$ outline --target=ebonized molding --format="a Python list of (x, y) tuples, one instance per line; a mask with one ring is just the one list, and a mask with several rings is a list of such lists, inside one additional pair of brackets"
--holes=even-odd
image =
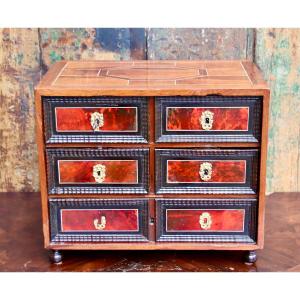
[[(148, 102), (146, 97), (51, 97), (42, 97), (43, 104), (45, 128), (45, 136), (47, 144), (58, 143), (147, 143), (148, 137), (148, 110), (147, 112)], [(138, 131), (131, 133), (121, 133), (93, 132), (87, 132), (83, 133), (77, 132), (71, 132), (61, 133), (56, 131), (55, 116), (55, 107), (79, 107), (105, 107), (116, 106), (114, 107), (130, 106), (138, 108)]]
[[(214, 96), (190, 97), (177, 96), (163, 97), (156, 97), (156, 142), (166, 143), (171, 142), (241, 142), (260, 142), (261, 134), (261, 117), (262, 97), (240, 96), (222, 96), (216, 95)], [(246, 132), (236, 132), (226, 131), (222, 132), (212, 131), (203, 131), (199, 132), (182, 131), (170, 132), (166, 131), (166, 106), (177, 107), (212, 107), (235, 107), (244, 106), (249, 107), (249, 130)]]
[[(149, 149), (100, 149), (82, 148), (72, 149), (68, 148), (54, 149), (46, 149), (47, 157), (47, 170), (49, 194), (147, 194), (149, 182), (148, 165), (148, 157)], [(112, 185), (108, 184), (59, 184), (57, 162), (60, 159), (82, 160), (85, 159), (89, 160), (96, 159), (134, 159), (138, 160), (138, 184), (116, 184)]]
[[(257, 209), (257, 199), (245, 199), (241, 200), (237, 199), (214, 199), (210, 200), (206, 199), (196, 199), (192, 200), (184, 199), (178, 199), (177, 198), (165, 200), (161, 199), (157, 199), (156, 213), (157, 217), (157, 226), (156, 231), (157, 237), (157, 241), (162, 242), (209, 242), (213, 243), (222, 242), (231, 242), (252, 243), (256, 243)], [(204, 231), (193, 233), (192, 232), (183, 234), (171, 232), (166, 232), (165, 223), (166, 225), (166, 209), (173, 209), (171, 208), (180, 209), (241, 209), (245, 209), (245, 227), (243, 233), (227, 232), (208, 232)]]
[[(255, 149), (249, 150), (225, 150), (215, 149), (211, 150), (201, 149), (194, 150), (188, 149), (165, 149), (167, 150), (157, 149), (156, 152), (156, 190), (157, 194), (198, 194), (254, 194), (257, 192), (258, 176), (258, 157), (259, 151)], [(236, 183), (232, 184), (224, 183), (213, 183), (205, 182), (189, 184), (181, 183), (166, 183), (167, 161), (170, 159), (204, 160), (215, 159), (215, 160), (238, 159), (246, 160), (247, 164), (246, 173), (246, 183)]]
[[(83, 198), (79, 199), (59, 199), (49, 199), (50, 218), (51, 230), (51, 243), (78, 242), (148, 242), (148, 201), (144, 199), (129, 199), (131, 200), (121, 199), (108, 200), (102, 199), (87, 199)], [(139, 231), (134, 233), (130, 232), (125, 233), (115, 232), (107, 232), (103, 231), (86, 233), (75, 232), (69, 233), (61, 232), (60, 215), (60, 210), (63, 209), (138, 209), (139, 213)]]

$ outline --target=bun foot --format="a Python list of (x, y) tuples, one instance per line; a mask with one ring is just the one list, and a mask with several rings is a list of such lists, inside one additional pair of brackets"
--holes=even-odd
[(56, 264), (58, 264), (62, 263), (62, 255), (61, 251), (57, 250), (53, 250), (55, 251), (51, 251), (49, 256), (50, 256), (51, 263), (52, 262)]
[(257, 259), (257, 255), (256, 251), (252, 250), (254, 251), (248, 251), (245, 257), (245, 261), (248, 263), (255, 263)]

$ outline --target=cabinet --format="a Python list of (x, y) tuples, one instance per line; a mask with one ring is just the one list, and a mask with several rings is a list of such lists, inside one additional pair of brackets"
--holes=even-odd
[(246, 260), (253, 263), (256, 259), (255, 250), (263, 248), (267, 133), (269, 90), (258, 69), (252, 62), (240, 61), (64, 61), (55, 63), (35, 89), (36, 112), (44, 239), (45, 247), (51, 251), (54, 262), (61, 262), (61, 250), (96, 249), (141, 249), (247, 250)]

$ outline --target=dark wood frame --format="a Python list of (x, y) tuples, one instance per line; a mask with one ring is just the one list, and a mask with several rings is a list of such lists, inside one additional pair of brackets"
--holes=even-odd
[[(48, 190), (49, 194), (118, 194), (147, 194), (149, 178), (148, 173), (149, 149), (119, 149), (117, 148), (111, 149), (67, 148), (60, 149), (52, 148), (46, 150), (48, 183)], [(57, 176), (58, 175), (57, 162), (60, 159), (70, 159), (74, 160), (95, 159), (112, 159), (110, 160), (119, 159), (133, 159), (138, 161), (138, 184), (113, 184), (115, 185), (105, 184), (98, 185), (92, 184), (68, 184), (60, 185)]]
[[(156, 142), (177, 142), (227, 142), (260, 142), (261, 128), (261, 115), (262, 97), (234, 96), (235, 97), (215, 95), (208, 95), (210, 96), (174, 97), (156, 97)], [(249, 127), (247, 132), (241, 132), (237, 131), (235, 132), (225, 131), (221, 132), (215, 131), (201, 131), (200, 135), (198, 131), (191, 132), (187, 131), (177, 131), (167, 132), (165, 127), (166, 123), (166, 107), (170, 106), (173, 107), (209, 107), (212, 102), (214, 107), (237, 107), (242, 106), (249, 107)]]
[[(156, 193), (159, 194), (232, 194), (256, 194), (257, 190), (258, 155), (258, 151), (255, 149), (244, 150), (222, 149), (173, 149), (169, 150), (165, 149), (155, 149), (156, 157), (156, 170), (160, 170), (156, 172)], [(213, 159), (217, 160), (238, 159), (236, 158), (247, 161), (246, 170), (246, 182), (239, 184), (231, 184), (221, 183), (215, 184), (207, 182), (189, 184), (179, 183), (168, 184), (166, 181), (167, 173), (167, 168), (166, 161), (174, 159), (199, 160), (206, 160)]]
[[(49, 199), (50, 216), (51, 224), (50, 233), (51, 243), (59, 244), (69, 242), (89, 242), (93, 243), (98, 242), (148, 242), (148, 203), (147, 199), (132, 199), (128, 200), (124, 199), (113, 199), (115, 200), (95, 199), (60, 199), (54, 198), (56, 199)], [(138, 209), (139, 215), (139, 232), (106, 232), (102, 231), (94, 232), (87, 232), (83, 233), (79, 232), (66, 233), (61, 231), (59, 214), (61, 209), (110, 209), (108, 208), (116, 209)]]
[[(256, 240), (256, 234), (257, 222), (256, 218), (257, 214), (257, 199), (245, 199), (241, 200), (237, 199), (214, 199), (210, 200), (206, 199), (195, 199), (191, 200), (174, 198), (176, 199), (157, 199), (157, 215), (159, 216), (157, 219), (157, 241), (162, 242), (201, 242), (226, 243), (230, 242), (249, 243), (255, 244)], [(165, 227), (166, 221), (166, 209), (210, 209), (245, 209), (245, 223), (244, 232), (221, 232), (202, 231), (195, 233), (190, 232), (185, 234), (179, 233), (167, 232)]]
[[(46, 96), (42, 98), (43, 102), (45, 129), (46, 144), (57, 143), (105, 143), (147, 143), (148, 139), (148, 125), (147, 98), (145, 97), (86, 97), (83, 102), (83, 97), (52, 97)], [(56, 131), (55, 120), (55, 107), (60, 107), (62, 106), (91, 107), (95, 107), (102, 106), (100, 107), (111, 106), (117, 107), (128, 106), (137, 107), (138, 121), (138, 131), (136, 132), (119, 134), (120, 133), (106, 133), (100, 132), (82, 133), (78, 132), (72, 133), (60, 133)]]
[[(56, 250), (87, 249), (94, 250), (107, 249), (111, 250), (115, 249), (150, 250), (158, 249), (165, 250), (171, 249), (178, 250), (254, 250), (263, 248), (264, 240), (264, 220), (265, 198), (266, 166), (268, 135), (268, 123), (270, 91), (264, 82), (258, 68), (251, 62), (245, 61), (241, 62), (253, 84), (251, 88), (229, 86), (223, 89), (211, 87), (200, 88), (196, 87), (185, 87), (177, 88), (165, 86), (162, 90), (150, 86), (146, 88), (124, 88), (118, 89), (106, 87), (101, 89), (94, 87), (88, 89), (55, 87), (50, 84), (60, 73), (66, 62), (62, 61), (55, 64), (47, 73), (40, 84), (35, 89), (36, 113), (36, 129), (38, 152), (43, 224), (44, 242), (45, 248)], [(260, 150), (259, 184), (258, 201), (257, 243), (253, 244), (239, 243), (165, 243), (154, 243), (155, 227), (150, 221), (149, 243), (99, 243), (95, 244), (75, 243), (52, 244), (50, 238), (49, 209), (49, 198), (54, 198), (58, 196), (48, 196), (46, 160), (46, 143), (44, 135), (45, 130), (42, 100), (44, 96), (50, 96), (60, 97), (64, 96), (79, 97), (118, 96), (122, 97), (133, 96), (145, 96), (149, 97), (148, 105), (149, 109), (149, 158), (149, 169), (150, 175), (149, 194), (144, 196), (149, 199), (149, 220), (155, 218), (155, 198), (161, 199), (162, 195), (156, 195), (154, 187), (155, 177), (155, 147), (164, 148), (177, 148), (188, 147), (192, 148), (205, 147), (231, 148), (235, 147), (242, 148), (252, 148)], [(229, 143), (221, 142), (197, 142), (192, 144), (188, 143), (163, 143), (155, 144), (155, 115), (154, 96), (206, 96), (211, 94), (226, 96), (261, 96), (263, 100), (261, 142), (233, 142)], [(74, 147), (82, 146), (82, 144), (58, 143), (54, 145), (47, 145), (47, 148)], [(105, 147), (116, 147), (131, 148), (132, 145), (109, 143)], [(99, 143), (86, 143), (85, 147), (99, 148)], [(236, 198), (247, 197), (247, 195), (226, 195), (226, 198)], [(110, 199), (118, 197), (110, 195), (105, 196), (101, 195), (101, 199)], [(134, 148), (144, 148), (142, 144), (135, 144)], [(171, 198), (175, 196), (165, 194), (163, 198)], [(210, 195), (205, 195), (200, 198), (215, 198)], [(183, 198), (187, 196), (178, 193), (177, 197)], [(86, 199), (95, 195), (84, 195)], [(127, 199), (137, 197), (128, 195)], [(71, 198), (81, 197), (75, 195)], [(222, 194), (217, 198), (223, 198)], [(189, 199), (194, 197), (189, 195)]]

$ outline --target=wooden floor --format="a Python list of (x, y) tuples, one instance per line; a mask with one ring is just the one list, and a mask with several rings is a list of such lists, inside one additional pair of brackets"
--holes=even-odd
[(65, 251), (63, 263), (59, 265), (51, 264), (48, 259), (48, 252), (43, 249), (40, 200), (38, 193), (1, 193), (0, 198), (0, 271), (90, 271), (123, 272), (137, 271), (148, 272), (195, 272), (222, 271), (229, 272), (234, 271), (238, 272), (267, 271), (300, 271), (300, 193), (279, 193), (273, 194), (267, 198), (265, 241), (265, 249), (258, 251), (258, 261), (254, 265), (243, 263), (243, 252), (229, 251), (130, 251)]

